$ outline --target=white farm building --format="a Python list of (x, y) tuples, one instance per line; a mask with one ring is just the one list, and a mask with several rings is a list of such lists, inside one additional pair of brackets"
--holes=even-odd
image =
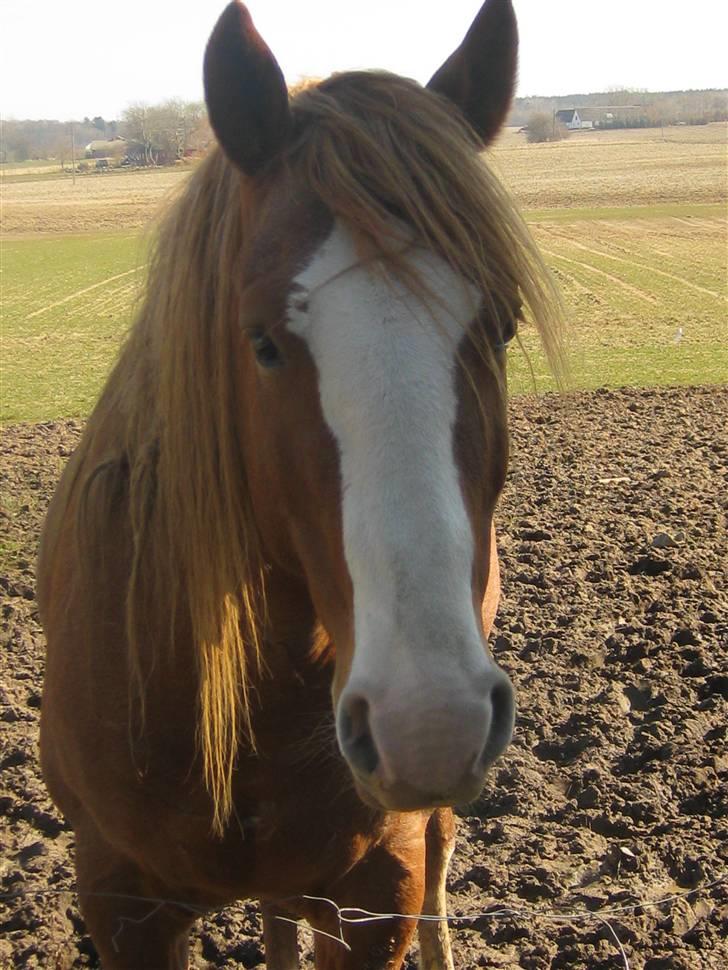
[(581, 130), (593, 128), (593, 122), (582, 119), (577, 109), (564, 109), (556, 112), (555, 116), (555, 120), (563, 125), (569, 130)]

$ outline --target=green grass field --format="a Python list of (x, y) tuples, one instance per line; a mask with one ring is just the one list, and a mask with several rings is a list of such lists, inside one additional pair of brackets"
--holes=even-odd
[[(615, 139), (572, 141), (566, 145), (525, 147), (511, 139), (496, 157), (497, 167), (507, 169), (512, 190), (528, 206), (530, 196), (518, 187), (538, 180), (549, 208), (525, 208), (524, 214), (560, 286), (566, 310), (570, 387), (587, 389), (601, 386), (710, 384), (728, 381), (728, 323), (726, 313), (726, 251), (725, 160), (720, 127), (707, 142), (688, 147), (657, 142), (649, 132), (624, 142)], [(1, 421), (35, 421), (88, 414), (131, 321), (144, 276), (146, 242), (138, 228), (164, 197), (185, 179), (185, 173), (168, 171), (85, 181), (73, 192), (65, 182), (7, 186), (3, 221), (15, 231), (3, 239), (0, 272), (2, 322)], [(555, 387), (531, 332), (525, 327), (521, 338), (529, 360), (515, 346), (509, 355), (511, 393)], [(625, 193), (631, 159), (656, 153), (648, 181), (642, 168), (634, 174), (632, 205), (615, 204)], [(701, 151), (700, 179), (689, 180)], [(592, 173), (579, 196), (579, 173)], [(603, 195), (595, 206), (596, 170)], [(109, 224), (120, 227), (114, 232), (89, 231)], [(658, 184), (661, 164), (667, 174), (665, 186)], [(83, 231), (74, 235), (66, 230), (76, 226)], [(683, 165), (686, 179), (677, 178)]]
[[(603, 386), (643, 385), (652, 386), (722, 383), (728, 380), (728, 336), (726, 274), (726, 222), (723, 206), (672, 205), (601, 212), (578, 210), (573, 220), (566, 211), (556, 209), (547, 220), (538, 213), (535, 220), (527, 213), (531, 228), (559, 284), (566, 311), (570, 387), (588, 389)], [(534, 386), (522, 357), (511, 354), (512, 389), (517, 393)], [(540, 389), (555, 387), (532, 340), (524, 338)]]
[(143, 278), (144, 248), (137, 234), (116, 234), (3, 241), (0, 281), (2, 292), (2, 382), (0, 421), (6, 422), (43, 420), (65, 416), (82, 416), (89, 412), (132, 318), (134, 303)]

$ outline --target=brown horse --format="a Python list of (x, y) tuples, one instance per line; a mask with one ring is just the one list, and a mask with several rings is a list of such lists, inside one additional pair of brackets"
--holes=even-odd
[[(268, 968), (298, 967), (295, 927), (277, 918), (282, 912), (337, 935), (336, 910), (307, 896), (414, 917), (344, 927), (345, 945), (316, 934), (317, 968), (400, 968), (420, 913), (444, 914), (444, 878), (454, 835), (450, 806), (476, 797), (487, 768), (509, 743), (514, 717), (513, 689), (484, 646), (499, 593), (492, 517), (508, 464), (503, 349), (527, 309), (548, 350), (555, 351), (550, 283), (521, 219), (478, 153), (499, 131), (513, 94), (517, 36), (510, 0), (487, 0), (462, 44), (425, 87), (386, 73), (344, 73), (289, 94), (278, 66), (240, 2), (229, 3), (212, 34), (204, 62), (209, 116), (221, 146), (199, 165), (161, 227), (140, 314), (58, 488), (45, 524), (38, 570), (38, 593), (48, 644), (41, 741), (43, 772), (53, 798), (75, 829), (77, 886), (88, 928), (106, 968), (186, 967), (188, 929), (199, 914), (248, 896), (262, 899)], [(421, 923), (423, 966), (452, 966), (445, 924)]]

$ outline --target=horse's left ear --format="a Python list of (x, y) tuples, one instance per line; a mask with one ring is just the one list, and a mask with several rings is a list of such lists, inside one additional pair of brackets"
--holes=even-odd
[(282, 72), (272, 53), (255, 28), (247, 8), (238, 0), (233, 0), (222, 13), (209, 39), (204, 58), (204, 88), (210, 123), (225, 153), (245, 174), (254, 175), (282, 150), (287, 140), (290, 119), (287, 88)]
[(444, 96), (457, 105), (484, 145), (490, 143), (504, 123), (514, 95), (516, 79), (518, 37), (516, 17), (510, 0), (486, 0), (461, 44), (433, 76), (426, 87)]

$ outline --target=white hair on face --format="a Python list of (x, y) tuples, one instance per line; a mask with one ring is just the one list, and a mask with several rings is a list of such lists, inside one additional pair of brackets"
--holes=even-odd
[(415, 683), (426, 652), (436, 648), (441, 662), (448, 649), (461, 649), (464, 638), (482, 648), (470, 598), (474, 548), (472, 530), (459, 481), (453, 443), (457, 410), (456, 377), (457, 347), (478, 307), (478, 292), (434, 253), (413, 246), (409, 259), (414, 270), (438, 298), (431, 305), (376, 267), (360, 261), (352, 233), (337, 223), (306, 269), (295, 278), (295, 294), (288, 307), (288, 329), (305, 340), (317, 367), (323, 415), (337, 442), (340, 456), (344, 553), (353, 584), (356, 651), (352, 670), (368, 680), (384, 658), (378, 652), (396, 650), (400, 671), (411, 667)]

